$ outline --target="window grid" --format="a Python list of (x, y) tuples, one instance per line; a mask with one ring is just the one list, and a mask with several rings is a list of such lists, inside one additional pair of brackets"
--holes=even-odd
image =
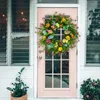
[[(62, 81), (64, 81), (65, 82), (66, 80), (63, 79), (67, 78), (67, 76), (69, 76), (69, 71), (66, 72), (66, 73), (63, 73), (62, 69), (63, 67), (62, 67), (62, 63), (63, 61), (66, 61), (67, 63), (69, 63), (69, 57), (67, 57), (68, 55), (66, 56), (67, 57), (67, 59), (64, 58), (64, 59), (62, 57), (63, 55), (61, 54), (61, 55), (59, 55), (58, 59), (53, 55), (53, 52), (52, 55), (49, 56), (50, 58), (48, 58), (46, 57), (47, 56), (47, 53), (45, 53), (45, 64), (47, 61), (53, 61), (51, 63), (53, 63), (51, 65), (52, 66), (52, 71), (49, 72), (49, 73), (46, 73), (46, 71), (45, 71), (45, 76), (47, 76), (48, 75), (50, 79), (50, 76), (51, 76), (51, 80), (52, 80), (52, 86), (50, 87), (49, 85), (48, 87), (45, 88), (68, 88), (68, 86), (66, 87), (66, 86), (63, 86), (63, 82)], [(60, 62), (60, 65), (59, 65), (60, 66), (60, 72), (58, 72), (56, 73), (56, 72), (54, 72), (55, 71), (55, 66), (54, 66), (55, 64), (54, 63), (55, 61), (59, 61)], [(59, 34), (56, 34), (56, 35), (60, 36), (60, 40), (62, 40), (63, 37), (62, 36), (63, 35), (63, 31), (62, 28), (60, 29)], [(55, 82), (55, 78), (60, 78), (60, 79), (56, 79), (59, 80), (61, 82), (56, 87), (54, 82)], [(69, 64), (68, 64), (68, 66), (66, 65), (66, 68), (69, 67)], [(46, 82), (45, 82), (45, 86), (47, 86)], [(48, 65), (47, 66), (45, 65), (46, 68)], [(52, 57), (50, 57), (50, 56), (52, 56)], [(69, 70), (69, 68), (68, 69)], [(58, 71), (58, 69), (57, 70)], [(68, 83), (70, 83), (68, 82)], [(60, 86), (59, 85), (60, 84)], [(68, 54), (68, 53), (67, 53)], [(57, 56), (57, 55), (56, 55)], [(50, 66), (50, 65), (49, 66)], [(57, 66), (58, 67), (58, 66)], [(46, 69), (47, 70), (47, 69)], [(50, 70), (50, 69), (49, 69)], [(69, 80), (69, 79), (68, 79)], [(68, 85), (69, 85), (69, 84)], [(59, 86), (59, 87), (58, 86)]]

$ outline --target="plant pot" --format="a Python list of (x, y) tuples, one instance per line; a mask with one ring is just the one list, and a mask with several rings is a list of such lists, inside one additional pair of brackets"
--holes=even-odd
[(11, 100), (27, 100), (27, 94), (21, 97), (13, 97), (11, 93)]

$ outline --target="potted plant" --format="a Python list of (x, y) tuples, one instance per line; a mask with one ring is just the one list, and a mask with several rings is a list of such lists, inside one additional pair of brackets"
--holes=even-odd
[(100, 100), (100, 80), (99, 79), (95, 80), (93, 80), (89, 78), (90, 79), (88, 79), (82, 82), (84, 83), (81, 85), (80, 91), (83, 96), (83, 99), (86, 100)]
[(18, 72), (18, 76), (16, 78), (14, 83), (12, 83), (12, 86), (14, 87), (7, 87), (8, 90), (11, 91), (11, 100), (27, 100), (27, 89), (29, 88), (21, 79), (21, 75), (25, 68), (23, 68)]

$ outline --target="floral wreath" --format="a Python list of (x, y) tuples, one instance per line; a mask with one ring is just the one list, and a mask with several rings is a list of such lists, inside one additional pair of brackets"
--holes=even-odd
[[(75, 47), (77, 42), (78, 42), (79, 35), (77, 29), (78, 29), (77, 25), (72, 22), (73, 21), (70, 16), (62, 14), (57, 14), (57, 12), (55, 13), (48, 18), (42, 18), (44, 19), (44, 23), (41, 24), (38, 32), (36, 33), (40, 34), (41, 37), (39, 42), (41, 46), (42, 45), (45, 46), (45, 50), (49, 52), (49, 53), (52, 52), (55, 54), (65, 53), (66, 52), (71, 48)], [(57, 33), (56, 33), (58, 29), (62, 29), (64, 31), (63, 38), (59, 40), (58, 40), (55, 38)]]

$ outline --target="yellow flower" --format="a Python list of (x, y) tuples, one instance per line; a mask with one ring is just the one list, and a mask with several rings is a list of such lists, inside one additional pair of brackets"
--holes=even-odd
[(46, 23), (46, 28), (50, 27), (50, 23)]
[(69, 40), (70, 40), (70, 36), (66, 36), (66, 39)]
[(60, 47), (59, 46), (58, 51), (62, 51), (62, 47)]
[(56, 22), (56, 26), (59, 28), (60, 25), (57, 23)]
[(62, 18), (62, 22), (65, 22), (67, 20), (64, 18)]
[(62, 42), (65, 43), (66, 43), (66, 39), (63, 39)]
[(42, 39), (45, 40), (46, 38), (46, 36), (42, 36)]
[(58, 47), (58, 43), (56, 41), (55, 46), (56, 49)]
[(66, 43), (68, 43), (68, 40), (66, 40)]

